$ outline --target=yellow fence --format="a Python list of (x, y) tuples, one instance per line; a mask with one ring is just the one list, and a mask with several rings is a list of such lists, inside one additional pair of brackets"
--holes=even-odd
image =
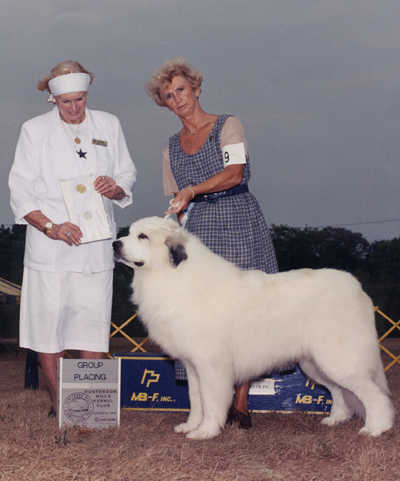
[[(394, 352), (389, 349), (389, 341), (388, 337), (391, 333), (397, 329), (400, 331), (400, 320), (396, 322), (380, 310), (379, 307), (375, 307), (375, 311), (389, 323), (389, 327), (379, 339), (379, 344), (380, 348), (391, 360), (385, 367), (385, 372), (389, 370), (392, 367), (396, 365), (400, 365), (400, 354), (396, 355)], [(382, 343), (385, 341), (385, 344)], [(397, 344), (400, 345), (400, 342)]]
[[(388, 336), (397, 329), (400, 331), (400, 320), (396, 322), (380, 310), (379, 307), (375, 307), (375, 311), (389, 323), (389, 327), (379, 339), (379, 347), (391, 360), (384, 368), (385, 372), (395, 365), (400, 365), (400, 354), (397, 355), (389, 349), (389, 341)], [(139, 351), (143, 352), (147, 352), (144, 346), (150, 339), (147, 337), (139, 341), (136, 340), (127, 334), (124, 330), (128, 325), (135, 321), (137, 314), (135, 314), (118, 326), (113, 322), (111, 322), (112, 330), (110, 337), (111, 339), (120, 333), (128, 342), (130, 344), (128, 352), (135, 352)], [(400, 337), (397, 344), (400, 348)], [(112, 357), (111, 353), (107, 353), (108, 357)]]
[[(147, 352), (143, 346), (148, 342), (149, 338), (147, 337), (143, 339), (139, 342), (127, 334), (124, 330), (127, 326), (134, 322), (138, 315), (137, 316), (137, 312), (120, 325), (118, 327), (112, 320), (111, 325), (112, 330), (110, 334), (110, 341), (114, 337), (119, 333), (127, 340), (130, 345), (128, 352), (135, 352), (139, 351), (143, 352)], [(106, 355), (110, 358), (113, 356), (109, 353)]]

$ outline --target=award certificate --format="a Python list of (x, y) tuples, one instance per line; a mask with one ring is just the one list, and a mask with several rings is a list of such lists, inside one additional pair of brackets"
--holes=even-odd
[(79, 226), (83, 235), (80, 242), (85, 243), (112, 238), (112, 233), (108, 219), (104, 207), (102, 196), (95, 190), (93, 185), (95, 178), (93, 175), (85, 175), (70, 180), (60, 181), (65, 203), (71, 222)]

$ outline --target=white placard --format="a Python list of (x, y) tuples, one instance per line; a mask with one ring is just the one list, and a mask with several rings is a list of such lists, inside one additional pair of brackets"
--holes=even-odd
[(97, 428), (118, 427), (120, 423), (121, 359), (66, 359), (60, 358), (58, 365), (58, 403), (57, 412), (59, 428), (67, 424), (83, 426), (90, 428)]
[(231, 165), (244, 164), (246, 163), (246, 156), (245, 147), (242, 141), (241, 143), (225, 145), (222, 149), (223, 153), (224, 167)]
[(70, 221), (80, 227), (83, 235), (80, 242), (85, 243), (112, 238), (112, 233), (108, 219), (104, 207), (102, 196), (95, 190), (94, 185), (95, 176), (91, 175), (85, 175), (69, 180), (61, 181), (61, 186)]
[(276, 393), (275, 384), (275, 380), (271, 378), (263, 378), (265, 379), (260, 379), (254, 382), (250, 385), (249, 394), (252, 395), (275, 395)]

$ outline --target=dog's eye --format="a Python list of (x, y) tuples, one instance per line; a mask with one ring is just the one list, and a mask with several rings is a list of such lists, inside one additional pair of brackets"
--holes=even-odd
[(142, 233), (141, 232), (138, 236), (138, 239), (148, 239), (148, 236), (146, 234)]

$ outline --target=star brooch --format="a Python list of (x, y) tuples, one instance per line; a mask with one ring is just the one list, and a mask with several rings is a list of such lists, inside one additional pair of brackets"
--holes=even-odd
[(82, 149), (78, 149), (80, 150), (75, 152), (79, 155), (79, 158), (83, 158), (86, 159), (86, 156), (87, 152), (83, 152)]

